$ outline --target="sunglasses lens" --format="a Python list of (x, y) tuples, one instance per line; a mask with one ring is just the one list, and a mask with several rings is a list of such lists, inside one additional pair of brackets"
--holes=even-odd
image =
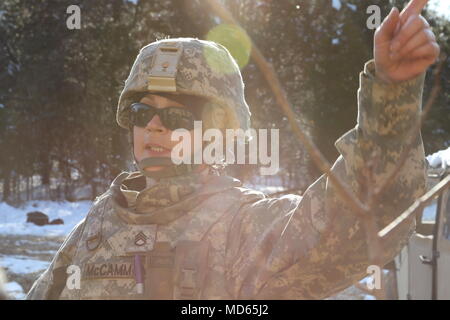
[(186, 109), (182, 108), (174, 107), (170, 107), (161, 110), (160, 113), (161, 119), (165, 127), (173, 131), (180, 128), (191, 130), (194, 128), (195, 115), (190, 111)]
[(156, 113), (154, 108), (145, 104), (140, 103), (136, 103), (131, 106), (131, 120), (133, 125), (139, 127), (143, 128), (146, 127), (147, 123), (151, 120)]
[(197, 119), (194, 113), (184, 108), (175, 107), (171, 107), (159, 109), (142, 103), (135, 103), (131, 105), (131, 110), (130, 114), (131, 122), (134, 126), (145, 128), (150, 120), (157, 114), (158, 114), (163, 125), (168, 129), (172, 131), (181, 128), (192, 130), (194, 127), (194, 121)]

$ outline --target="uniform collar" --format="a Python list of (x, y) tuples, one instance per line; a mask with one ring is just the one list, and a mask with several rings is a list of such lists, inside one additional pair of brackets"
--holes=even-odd
[[(155, 185), (139, 190), (133, 190), (139, 194), (130, 196), (131, 190), (145, 186), (145, 177), (138, 172), (133, 172), (120, 181), (113, 182), (111, 189), (113, 194), (112, 201), (115, 208), (115, 212), (126, 222), (132, 224), (167, 224), (177, 219), (197, 206), (204, 200), (213, 194), (235, 187), (243, 185), (239, 180), (225, 175), (211, 175), (201, 176), (200, 174), (186, 175), (161, 181)], [(129, 207), (127, 201), (129, 201), (136, 197), (135, 203)], [(127, 195), (121, 190), (126, 190)]]

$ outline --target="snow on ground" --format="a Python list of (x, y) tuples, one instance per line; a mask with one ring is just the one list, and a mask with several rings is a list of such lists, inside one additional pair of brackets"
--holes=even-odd
[(14, 282), (5, 283), (7, 284), (4, 287), (6, 293), (10, 298), (18, 300), (22, 300), (25, 298), (25, 294), (21, 285), (14, 281)]
[(9, 270), (15, 273), (23, 274), (32, 273), (39, 271), (45, 270), (49, 266), (50, 262), (46, 261), (31, 259), (27, 256), (0, 256), (0, 266), (8, 271)]
[[(30, 201), (20, 208), (16, 208), (0, 201), (0, 235), (12, 234), (27, 235), (58, 236), (65, 236), (72, 230), (74, 226), (86, 216), (92, 204), (92, 201), (66, 202), (40, 201)], [(49, 216), (49, 220), (60, 218), (64, 220), (64, 225), (53, 225), (39, 226), (26, 222), (27, 216), (26, 214), (32, 211), (41, 211)]]

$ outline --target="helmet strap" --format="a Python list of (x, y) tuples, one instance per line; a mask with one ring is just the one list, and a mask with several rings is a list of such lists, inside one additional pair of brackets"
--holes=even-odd
[[(152, 157), (150, 158), (145, 158), (137, 163), (139, 170), (144, 176), (157, 179), (182, 175), (193, 172), (199, 165), (197, 164), (174, 164), (170, 158), (164, 157)], [(165, 168), (155, 171), (148, 171), (144, 169), (150, 166), (162, 166)]]

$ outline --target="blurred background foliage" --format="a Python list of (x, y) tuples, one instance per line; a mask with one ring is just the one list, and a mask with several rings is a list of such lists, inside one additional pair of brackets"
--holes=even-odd
[[(130, 169), (130, 150), (126, 138), (126, 132), (115, 124), (115, 114), (118, 97), (140, 47), (158, 39), (180, 37), (196, 37), (205, 40), (222, 21), (214, 15), (205, 0), (98, 0), (94, 1), (52, 0), (1, 0), (0, 5), (0, 181), (3, 200), (17, 200), (24, 189), (28, 198), (33, 196), (32, 189), (37, 185), (50, 189), (54, 180), (58, 189), (51, 197), (68, 198), (76, 185), (90, 185), (92, 197), (99, 194), (121, 170)], [(274, 67), (303, 128), (311, 137), (331, 163), (339, 156), (333, 145), (336, 139), (355, 125), (357, 110), (356, 96), (359, 74), (365, 62), (372, 58), (373, 32), (366, 27), (367, 7), (374, 4), (380, 6), (383, 18), (394, 4), (401, 8), (407, 1), (301, 0), (222, 0), (266, 58)], [(244, 59), (241, 64), (246, 88), (246, 97), (253, 115), (252, 123), (254, 128), (280, 128), (280, 167), (276, 180), (286, 187), (303, 189), (320, 175), (291, 132), (287, 120), (278, 107), (263, 77), (253, 61)], [(447, 61), (440, 76), (442, 88), (422, 131), (427, 154), (450, 145), (450, 69)], [(449, 21), (428, 10), (423, 13), (432, 26), (444, 53), (450, 54)], [(81, 10), (81, 30), (69, 30), (66, 26), (67, 6), (77, 4)], [(229, 169), (231, 173), (246, 181), (250, 181), (259, 175), (256, 167), (237, 166)], [(433, 80), (430, 67), (424, 95), (425, 101), (429, 94)], [(249, 52), (244, 43), (242, 48), (229, 48), (233, 54)], [(230, 41), (222, 31), (222, 42), (225, 46)]]

